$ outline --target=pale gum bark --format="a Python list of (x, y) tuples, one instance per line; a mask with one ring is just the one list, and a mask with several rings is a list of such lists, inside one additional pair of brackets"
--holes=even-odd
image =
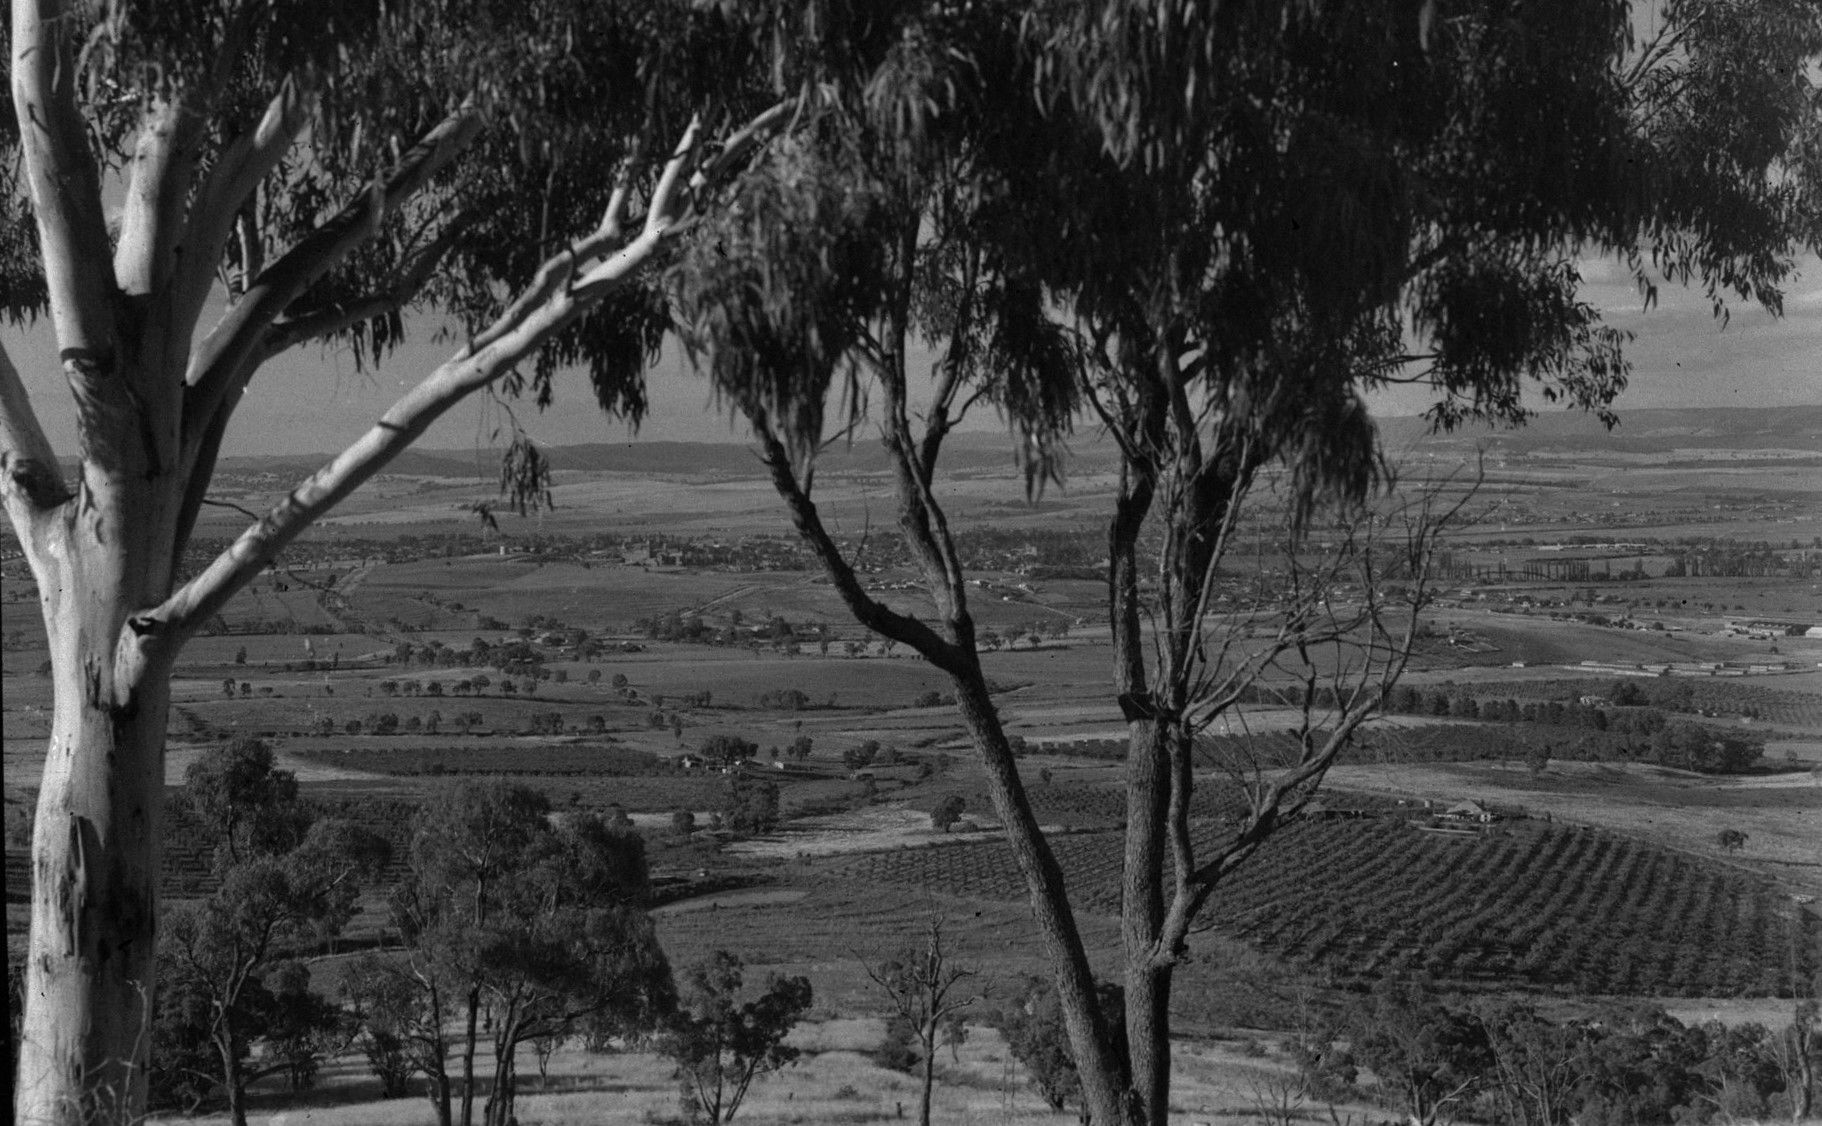
[[(415, 388), (365, 436), (259, 522), (203, 574), (172, 596), (179, 519), (198, 435), (182, 433), (183, 378), (201, 282), (180, 278), (175, 295), (157, 248), (175, 244), (174, 132), (168, 130), (141, 145), (132, 212), (121, 242), (140, 320), (136, 354), (124, 356), (114, 314), (118, 287), (93, 165), (74, 97), (70, 46), (60, 32), (68, 24), (55, 0), (14, 0), (12, 84), (56, 332), (77, 408), (83, 466), (75, 498), (51, 497), (30, 470), (53, 475), (55, 463), (10, 359), (0, 352), (0, 490), (37, 580), (51, 649), (56, 702), (34, 836), (35, 887), (14, 1121), (52, 1126), (138, 1120), (145, 1107), (162, 816), (163, 756), (171, 664), (181, 643), (309, 523), (371, 476), (456, 401), (484, 386), (642, 267), (697, 202), (680, 177), (697, 160), (697, 122), (668, 164), (639, 234), (603, 261), (554, 258), (540, 274), (585, 272), (576, 284), (520, 301), (489, 331), (485, 346), (461, 353)], [(232, 173), (248, 187), (290, 142), (298, 99), (287, 90)], [(783, 103), (748, 124), (709, 165), (718, 175), (759, 144), (784, 120)], [(617, 219), (593, 235), (598, 244), (619, 242)], [(449, 143), (463, 148), (476, 132), (456, 130)], [(354, 244), (340, 239), (323, 256), (345, 255)], [(426, 161), (446, 161), (452, 154), (439, 147)]]
[(54, 1124), (117, 1120), (142, 1108), (149, 1034), (163, 785), (163, 738), (168, 709), (168, 668), (137, 653), (130, 642), (128, 660), (117, 660), (126, 594), (137, 585), (121, 577), (133, 553), (104, 552), (91, 534), (98, 515), (64, 526), (48, 561), (55, 573), (40, 576), (43, 610), (51, 645), (55, 696), (53, 722), (35, 826), (31, 941), (15, 1106), (16, 1122)]

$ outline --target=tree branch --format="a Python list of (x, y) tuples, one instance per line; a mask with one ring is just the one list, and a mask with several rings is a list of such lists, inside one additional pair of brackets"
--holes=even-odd
[(89, 151), (86, 126), (76, 102), (76, 70), (68, 41), (73, 19), (58, 0), (19, 0), (12, 6), (12, 89), (55, 332), (65, 356), (88, 362), (65, 361), (73, 379), (91, 379), (89, 368), (110, 359), (116, 343), (113, 302), (117, 290), (97, 171)]
[(412, 147), (387, 181), (346, 204), (340, 212), (295, 245), (255, 279), (242, 299), (229, 309), (196, 350), (185, 380), (190, 386), (185, 398), (183, 428), (186, 451), (217, 409), (232, 408), (238, 392), (252, 375), (265, 334), (297, 297), (367, 239), (383, 215), (420, 191), (436, 173), (460, 156), (481, 133), (482, 117), (472, 105), (465, 105), (448, 116)]
[(608, 260), (613, 272), (605, 272), (585, 291), (578, 288), (555, 293), (535, 310), (514, 305), (488, 333), (489, 345), (465, 347), (388, 409), (372, 429), (280, 502), (196, 577), (157, 608), (134, 622), (141, 632), (166, 631), (181, 635), (193, 631), (214, 614), (304, 529), (395, 458), (458, 401), (493, 382), (648, 263), (665, 240), (663, 230), (642, 235)]
[(122, 206), (119, 241), (114, 254), (115, 275), (124, 292), (149, 295), (158, 288), (175, 264), (173, 250), (178, 245), (183, 226), (182, 215), (204, 116), (195, 94), (185, 91), (147, 113), (136, 142), (130, 179)]
[(385, 291), (350, 302), (332, 305), (276, 320), (260, 354), (261, 361), (299, 344), (332, 336), (349, 327), (403, 308), (416, 295), (458, 240), (465, 223), (461, 218), (452, 221), (439, 236), (412, 256)]
[(851, 566), (826, 531), (817, 508), (795, 477), (787, 449), (771, 428), (763, 412), (753, 412), (748, 417), (764, 451), (763, 459), (772, 476), (774, 487), (787, 504), (794, 524), (826, 569), (838, 594), (859, 623), (884, 637), (909, 646), (940, 669), (954, 674), (960, 667), (955, 646), (917, 618), (897, 613), (867, 594)]
[(239, 136), (220, 156), (197, 192), (183, 240), (187, 256), (175, 288), (175, 305), (187, 319), (181, 323), (192, 323), (204, 306), (223, 249), (245, 207), (263, 181), (291, 147), (311, 115), (317, 100), (316, 92), (288, 76), (255, 127)]

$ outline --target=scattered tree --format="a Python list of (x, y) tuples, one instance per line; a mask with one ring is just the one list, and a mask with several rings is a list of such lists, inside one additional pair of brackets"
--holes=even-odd
[(698, 753), (706, 762), (725, 767), (735, 767), (754, 758), (760, 752), (757, 744), (734, 735), (718, 734), (706, 738), (698, 747)]
[[(213, 1072), (234, 1126), (246, 1126), (245, 1088), (259, 1073), (248, 1073), (245, 1063), (254, 1040), (272, 1038), (288, 1018), (293, 1040), (304, 1040), (315, 1023), (332, 1022), (333, 1012), (309, 1004), (308, 973), (285, 972), (290, 944), (326, 938), (339, 932), (353, 913), (362, 881), (377, 876), (389, 852), (382, 838), (344, 822), (318, 819), (299, 798), (294, 775), (274, 768), (270, 748), (255, 740), (241, 740), (217, 750), (191, 766), (175, 814), (194, 821), (205, 838), (217, 842), (212, 868), (220, 887), (204, 901), (173, 908), (161, 941), (160, 960), (174, 1004), (165, 1008), (163, 1027), (169, 1033), (172, 1015), (203, 1018), (200, 1029), (176, 1033), (179, 1039), (192, 1043), (199, 1030), (214, 1054)], [(157, 1085), (167, 1091), (185, 1089), (186, 1079), (165, 1074)], [(273, 1068), (297, 1069), (298, 1059), (281, 1057)]]
[(868, 977), (887, 995), (897, 1020), (909, 1027), (917, 1043), (921, 1074), (919, 1126), (929, 1126), (937, 1038), (964, 1010), (980, 1000), (977, 995), (958, 995), (958, 989), (975, 976), (973, 971), (955, 964), (952, 952), (946, 949), (942, 919), (931, 919), (924, 943), (908, 948), (879, 966), (867, 966)]
[(729, 779), (725, 824), (734, 832), (746, 835), (757, 835), (771, 832), (777, 826), (779, 817), (779, 791), (776, 782), (737, 771)]
[(1413, 1126), (1432, 1126), (1453, 1117), (1452, 1108), (1465, 1103), (1476, 1090), (1491, 1058), (1485, 1027), (1467, 1013), (1444, 1005), (1427, 982), (1386, 979), (1375, 987), (1371, 1005), (1352, 1034), (1353, 1055), (1397, 1094)]
[(547, 797), (535, 791), (510, 785), (466, 783), (440, 793), (421, 811), (413, 839), (410, 876), (395, 899), (395, 919), (413, 951), (407, 969), (394, 973), (391, 986), (403, 994), (390, 1008), (390, 1031), (413, 1037), (420, 1060), (442, 1050), (437, 1016), (462, 1020), (459, 1116), (454, 1105), (451, 1078), (431, 1069), (438, 1120), (470, 1126), (476, 1092), (475, 1057), (485, 1011), (494, 1055), (493, 1077), (483, 1119), (486, 1126), (504, 1126), (513, 1116), (519, 1047), (547, 1035), (566, 1034), (581, 1021), (610, 1014), (632, 1026), (654, 1026), (674, 1001), (669, 970), (643, 908), (650, 894), (643, 845), (637, 834), (586, 815), (553, 820)]
[(942, 799), (932, 810), (930, 816), (932, 828), (939, 832), (948, 833), (950, 829), (960, 818), (965, 810), (965, 800), (961, 795), (951, 794)]
[[(1066, 1021), (1055, 986), (1040, 978), (1030, 978), (1017, 1002), (999, 1014), (999, 1027), (1014, 1058), (1024, 1067), (1033, 1086), (1053, 1111), (1062, 1111), (1074, 1100), (1085, 1119), (1091, 1111), (1083, 1095), (1080, 1073)], [(1096, 982), (1095, 1003), (1117, 1037), (1122, 1026), (1116, 1018), (1124, 1004), (1118, 985)], [(1122, 1053), (1123, 1045), (1115, 1041), (1108, 1049)]]
[(676, 1062), (683, 1111), (692, 1122), (716, 1126), (732, 1121), (754, 1080), (792, 1064), (800, 1053), (782, 1042), (811, 1005), (812, 989), (806, 977), (771, 977), (761, 995), (743, 1002), (744, 968), (739, 957), (719, 950), (706, 961), (690, 968), (684, 976), (679, 1006), (664, 1039), (665, 1052)]

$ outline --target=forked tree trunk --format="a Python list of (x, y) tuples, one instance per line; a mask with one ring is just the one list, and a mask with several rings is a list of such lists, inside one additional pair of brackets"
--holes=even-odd
[(89, 465), (77, 499), (47, 514), (29, 531), (54, 679), (53, 723), (41, 784), (34, 835), (31, 938), (15, 1100), (15, 1121), (43, 1126), (136, 1119), (145, 1105), (164, 789), (164, 741), (169, 702), (167, 646), (127, 625), (129, 615), (169, 592), (169, 507), (162, 480), (130, 454), (127, 468), (110, 473)]

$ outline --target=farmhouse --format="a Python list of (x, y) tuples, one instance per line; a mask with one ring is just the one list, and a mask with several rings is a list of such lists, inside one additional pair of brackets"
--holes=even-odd
[(1453, 805), (1437, 816), (1442, 820), (1457, 822), (1467, 822), (1483, 824), (1491, 824), (1498, 816), (1474, 800), (1464, 800)]

